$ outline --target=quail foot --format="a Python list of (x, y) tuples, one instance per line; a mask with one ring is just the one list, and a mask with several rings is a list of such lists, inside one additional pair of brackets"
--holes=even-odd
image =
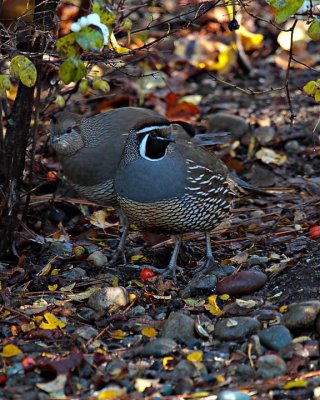
[(173, 125), (169, 120), (162, 118), (142, 118), (135, 124), (126, 141), (119, 166), (115, 176), (115, 189), (120, 206), (130, 221), (143, 229), (158, 233), (172, 234), (175, 244), (169, 265), (174, 278), (177, 260), (183, 233), (198, 231), (204, 232), (206, 237), (206, 265), (212, 264), (213, 260), (210, 237), (210, 232), (228, 217), (231, 199), (231, 192), (229, 186), (227, 168), (215, 155), (193, 145), (189, 141), (176, 139), (173, 134)]
[[(61, 162), (64, 174), (70, 184), (78, 193), (82, 197), (95, 202), (103, 206), (112, 206), (117, 209), (120, 219), (120, 224), (123, 230), (118, 247), (113, 256), (110, 264), (115, 263), (121, 254), (124, 259), (124, 252), (125, 242), (128, 230), (128, 223), (125, 214), (119, 209), (113, 183), (116, 170), (120, 160), (126, 138), (131, 127), (142, 118), (158, 119), (161, 115), (149, 109), (132, 107), (124, 107), (86, 118), (82, 118), (76, 114), (68, 112), (60, 112), (55, 115), (49, 128), (51, 135), (51, 143)], [(184, 123), (179, 124), (175, 123), (172, 127), (175, 136), (185, 140), (193, 139), (196, 144), (212, 144), (220, 139), (215, 135), (196, 135), (190, 124)]]

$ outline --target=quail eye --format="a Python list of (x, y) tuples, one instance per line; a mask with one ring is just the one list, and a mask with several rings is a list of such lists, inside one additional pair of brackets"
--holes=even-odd
[(71, 133), (72, 132), (72, 128), (70, 126), (68, 129), (67, 127), (66, 133)]

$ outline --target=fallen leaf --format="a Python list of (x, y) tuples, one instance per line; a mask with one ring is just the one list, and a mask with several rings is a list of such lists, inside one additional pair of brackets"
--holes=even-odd
[(40, 324), (40, 328), (45, 329), (47, 329), (52, 330), (50, 329), (64, 328), (67, 324), (63, 322), (57, 318), (51, 313), (46, 313), (45, 312), (44, 317), (47, 322), (43, 322)]
[(8, 344), (3, 347), (3, 351), (0, 354), (1, 355), (6, 358), (14, 357), (15, 356), (19, 354), (22, 354), (22, 352), (20, 348), (13, 344)]

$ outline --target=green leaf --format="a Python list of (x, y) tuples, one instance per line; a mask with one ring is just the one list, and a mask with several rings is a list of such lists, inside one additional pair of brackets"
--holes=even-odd
[(31, 60), (24, 56), (19, 55), (14, 57), (11, 61), (10, 68), (10, 74), (14, 77), (20, 79), (23, 84), (28, 87), (31, 87), (35, 85), (37, 78), (37, 71), (34, 65)]
[(11, 85), (10, 79), (9, 75), (3, 75), (5, 74), (1, 75), (0, 76), (0, 96), (1, 96), (5, 95), (5, 91), (10, 89)]
[(103, 35), (100, 30), (97, 30), (93, 28), (89, 27), (84, 27), (86, 28), (83, 28), (78, 32), (76, 37), (76, 41), (83, 50), (89, 50), (98, 51), (102, 48), (104, 44), (104, 40)]
[(314, 81), (309, 81), (303, 88), (303, 89), (307, 94), (312, 95), (315, 93), (317, 87), (317, 83)]
[(76, 82), (83, 78), (85, 76), (86, 72), (86, 68), (82, 60), (78, 58), (74, 57), (70, 57), (65, 61), (63, 63), (59, 69), (59, 76), (61, 79), (65, 84), (69, 84), (71, 82)]
[(308, 29), (307, 33), (310, 38), (315, 41), (319, 41), (320, 39), (320, 21), (318, 20), (314, 20), (310, 25)]
[(302, 5), (304, 1), (305, 0), (266, 0), (267, 3), (274, 9), (275, 13), (275, 21), (279, 24), (283, 23), (284, 22), (290, 18)]
[(77, 43), (76, 44), (76, 39), (77, 33), (73, 32), (58, 39), (56, 43), (56, 49), (61, 58), (66, 58), (79, 54), (80, 49)]
[(320, 102), (320, 90), (317, 90), (315, 94), (315, 101)]

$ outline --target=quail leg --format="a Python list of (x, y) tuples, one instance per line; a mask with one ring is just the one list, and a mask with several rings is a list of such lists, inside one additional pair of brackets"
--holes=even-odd
[(122, 230), (119, 243), (112, 257), (112, 258), (108, 264), (110, 266), (114, 265), (118, 260), (121, 257), (124, 264), (126, 264), (125, 249), (125, 243), (127, 235), (128, 235), (129, 223), (128, 219), (124, 213), (119, 209), (117, 211), (118, 213), (120, 225), (122, 228)]
[(210, 270), (215, 271), (220, 271), (221, 268), (219, 264), (214, 258), (213, 256), (211, 243), (210, 232), (206, 232), (205, 234), (206, 244), (206, 259), (202, 265), (194, 270), (195, 273), (204, 272), (210, 269)]
[(177, 259), (181, 245), (182, 241), (182, 235), (174, 235), (173, 238), (175, 242), (174, 250), (173, 250), (170, 261), (168, 266), (172, 275), (172, 277), (175, 284), (177, 281), (176, 277), (176, 273), (177, 265), (176, 266)]

